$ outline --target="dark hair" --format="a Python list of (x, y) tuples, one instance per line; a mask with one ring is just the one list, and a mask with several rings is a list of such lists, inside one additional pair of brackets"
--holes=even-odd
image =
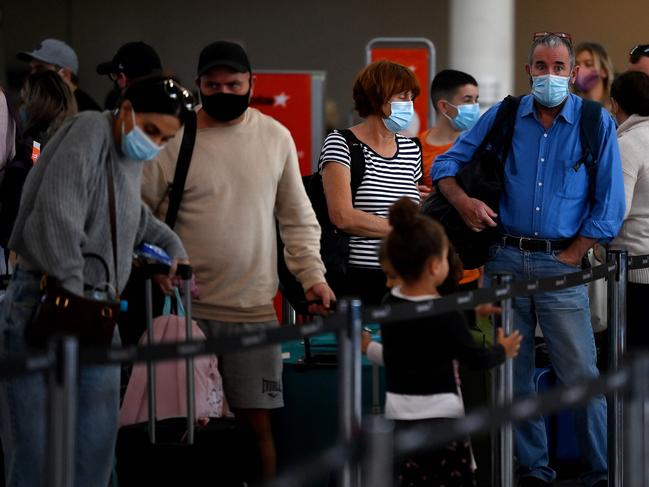
[(26, 132), (35, 127), (41, 127), (44, 131), (43, 135), (48, 138), (60, 127), (64, 120), (77, 112), (77, 104), (72, 92), (64, 80), (55, 71), (47, 70), (31, 74), (27, 79), (21, 91), (21, 96), (27, 116), (25, 127)]
[(437, 291), (443, 296), (451, 294), (459, 290), (459, 283), (463, 277), (464, 267), (459, 255), (450, 241), (449, 240), (447, 259), (449, 267), (448, 275), (444, 282), (438, 287)]
[(442, 226), (432, 219), (420, 213), (416, 204), (408, 198), (402, 197), (389, 210), (389, 221), (392, 226), (392, 231), (383, 239), (381, 253), (387, 257), (400, 278), (407, 282), (415, 281), (421, 276), (427, 261), (432, 257), (442, 256), (444, 250), (448, 244), (448, 240)]
[(459, 88), (468, 84), (478, 87), (478, 83), (474, 77), (464, 72), (450, 69), (440, 71), (434, 78), (431, 84), (430, 91), (431, 101), (435, 110), (438, 111), (437, 102), (443, 99), (453, 98)]
[(616, 78), (613, 83), (611, 89), (611, 96), (625, 113), (628, 115), (636, 114), (642, 116), (649, 116), (649, 76), (643, 72), (635, 71), (627, 71)]
[(353, 98), (356, 110), (360, 117), (364, 118), (370, 115), (384, 116), (383, 111), (383, 106), (394, 94), (411, 91), (413, 100), (420, 94), (419, 84), (413, 72), (407, 67), (397, 63), (385, 60), (381, 60), (372, 63), (367, 66), (358, 74), (353, 87)]
[(186, 113), (190, 108), (193, 101), (192, 94), (170, 77), (162, 75), (152, 75), (135, 79), (126, 87), (118, 105), (119, 107), (124, 100), (129, 100), (133, 106), (134, 112), (147, 113), (156, 113), (172, 115), (183, 121)]

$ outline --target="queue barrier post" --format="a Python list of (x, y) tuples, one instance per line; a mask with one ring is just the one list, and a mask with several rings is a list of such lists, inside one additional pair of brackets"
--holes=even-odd
[[(149, 440), (151, 444), (156, 444), (156, 429), (155, 425), (156, 417), (156, 370), (153, 361), (146, 361), (147, 378), (148, 416), (148, 430)], [(147, 344), (154, 344), (153, 317), (152, 279), (148, 275), (145, 284), (145, 308), (147, 327)]]
[[(615, 263), (617, 269), (614, 275), (609, 277), (607, 289), (608, 315), (609, 357), (608, 364), (609, 370), (613, 371), (619, 368), (626, 349), (626, 298), (628, 271), (628, 252), (623, 250), (608, 250), (606, 259), (609, 264)], [(616, 487), (623, 487), (624, 483), (623, 471), (624, 459), (624, 435), (623, 428), (624, 424), (623, 395), (621, 391), (615, 391), (608, 396), (608, 472), (609, 485)]]
[(642, 487), (649, 486), (649, 385), (647, 378), (649, 371), (649, 354), (645, 353), (637, 356), (632, 363), (630, 371), (630, 385), (624, 406), (625, 433), (624, 480), (625, 487)]
[(365, 418), (363, 426), (364, 440), (363, 444), (365, 447), (363, 458), (363, 481), (362, 485), (365, 487), (391, 487), (394, 483), (394, 473), (393, 469), (394, 461), (394, 422), (386, 419), (381, 416), (371, 416)]
[[(362, 304), (359, 299), (341, 300), (339, 307), (341, 311), (347, 313), (348, 325), (337, 332), (338, 357), (339, 417), (339, 440), (345, 444), (350, 444), (359, 436), (361, 425), (361, 352)], [(338, 486), (343, 487), (360, 487), (360, 470), (352, 459), (348, 459), (339, 473)]]
[(54, 487), (66, 487), (75, 485), (75, 457), (77, 409), (77, 389), (79, 370), (79, 349), (78, 340), (71, 336), (57, 336), (49, 343), (50, 351), (56, 358), (54, 364), (48, 374), (49, 399), (48, 444), (48, 457), (49, 486)]
[[(492, 485), (498, 485), (502, 487), (514, 487), (513, 440), (513, 423), (507, 422), (497, 431), (492, 432)], [(513, 363), (512, 359), (507, 359), (504, 364), (497, 368), (494, 374), (493, 387), (493, 395), (495, 406), (503, 406), (513, 403)], [(502, 310), (500, 320), (502, 328), (507, 336), (514, 331), (513, 318), (513, 301), (511, 297), (502, 300), (500, 305)], [(495, 274), (492, 280), (492, 286), (510, 286), (513, 282), (514, 276), (510, 274)], [(498, 327), (494, 327), (494, 343), (496, 343)]]

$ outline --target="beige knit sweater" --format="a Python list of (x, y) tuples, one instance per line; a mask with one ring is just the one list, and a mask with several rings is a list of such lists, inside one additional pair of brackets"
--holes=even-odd
[[(617, 131), (619, 145), (622, 162), (626, 200), (626, 210), (625, 219), (619, 234), (611, 244), (611, 248), (628, 250), (630, 255), (649, 255), (649, 117), (643, 117), (636, 115), (632, 115), (620, 125)], [(649, 284), (649, 269), (629, 270), (629, 281), (638, 283)]]
[[(301, 180), (295, 146), (288, 130), (276, 121), (255, 109), (248, 108), (242, 122), (234, 126), (199, 129), (175, 230), (181, 238), (195, 271), (201, 298), (193, 303), (194, 315), (199, 318), (231, 322), (256, 322), (272, 320), (275, 316), (272, 302), (278, 287), (277, 269), (276, 218), (285, 247), (286, 264), (306, 290), (319, 282), (325, 282), (324, 269), (319, 252), (320, 228)], [(168, 188), (173, 179), (182, 133), (179, 133), (155, 161), (145, 166), (143, 177), (143, 198), (158, 217), (165, 218), (168, 203)]]

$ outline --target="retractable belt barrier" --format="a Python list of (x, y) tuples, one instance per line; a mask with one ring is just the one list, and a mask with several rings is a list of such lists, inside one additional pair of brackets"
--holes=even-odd
[[(480, 410), (447, 424), (394, 432), (391, 422), (379, 417), (365, 423), (375, 429), (361, 433), (360, 386), (360, 334), (362, 323), (387, 323), (431, 316), (452, 310), (472, 308), (479, 304), (500, 301), (510, 302), (513, 297), (570, 288), (604, 278), (609, 280), (609, 298), (617, 296), (609, 322), (616, 333), (622, 335), (619, 357), (624, 353), (624, 315), (626, 271), (649, 267), (649, 255), (626, 258), (626, 251), (610, 251), (607, 264), (562, 275), (527, 281), (502, 280), (500, 284), (425, 302), (363, 308), (359, 299), (341, 299), (337, 312), (327, 317), (319, 317), (299, 326), (288, 326), (231, 336), (210, 336), (205, 340), (114, 348), (80, 348), (73, 337), (59, 337), (52, 341), (48, 352), (32, 355), (10, 356), (0, 362), (0, 379), (18, 374), (49, 373), (50, 392), (56, 400), (49, 417), (55, 426), (50, 444), (51, 470), (57, 477), (51, 484), (57, 487), (69, 484), (73, 447), (75, 411), (68, 406), (76, 401), (76, 380), (79, 365), (99, 365), (184, 359), (207, 354), (220, 354), (296, 340), (312, 335), (337, 332), (338, 341), (340, 418), (339, 423), (339, 442), (317, 458), (279, 476), (268, 485), (299, 485), (317, 473), (338, 468), (340, 487), (356, 487), (362, 484), (358, 461), (363, 461), (374, 487), (389, 486), (391, 458), (426, 448), (438, 446), (459, 438), (580, 404), (599, 394), (609, 394), (617, 408), (613, 416), (614, 424), (609, 416), (609, 432), (614, 431), (612, 438), (620, 441), (622, 420), (646, 424), (648, 428), (629, 428), (624, 436), (631, 453), (622, 473), (623, 453), (611, 463), (609, 478), (614, 486), (632, 486), (649, 485), (649, 473), (644, 477), (637, 465), (643, 459), (649, 461), (649, 387), (642, 387), (649, 372), (649, 359), (645, 356), (621, 366), (615, 360), (609, 374), (571, 387), (555, 389), (539, 396), (527, 397), (512, 403), (508, 400), (494, 408)], [(629, 405), (618, 398), (624, 393), (630, 393)], [(512, 481), (510, 472), (502, 475)], [(69, 411), (68, 417), (60, 411)]]
[[(80, 348), (80, 364), (87, 365), (116, 364), (130, 362), (142, 362), (178, 359), (209, 354), (217, 354), (301, 339), (308, 336), (337, 331), (346, 327), (348, 320), (343, 311), (324, 318), (314, 317), (313, 321), (294, 327), (281, 327), (260, 332), (249, 332), (233, 336), (221, 336), (187, 342), (171, 342), (152, 345), (106, 348)], [(616, 271), (616, 264), (603, 264), (593, 268), (536, 280), (516, 281), (510, 284), (458, 293), (434, 300), (413, 304), (409, 303), (371, 307), (363, 310), (363, 323), (385, 323), (437, 315), (451, 310), (472, 308), (479, 304), (493, 302), (513, 297), (562, 289), (588, 283), (610, 275)], [(11, 357), (0, 362), (0, 378), (17, 374), (43, 372), (52, 366), (53, 358), (45, 354)], [(649, 267), (649, 256), (631, 257), (629, 269)]]

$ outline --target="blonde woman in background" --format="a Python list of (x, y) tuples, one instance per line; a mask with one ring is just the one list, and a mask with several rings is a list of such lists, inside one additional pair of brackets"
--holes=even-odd
[(579, 71), (574, 85), (576, 94), (584, 98), (599, 102), (603, 106), (610, 111), (610, 91), (614, 75), (614, 71), (612, 62), (605, 48), (600, 44), (593, 42), (583, 42), (577, 46), (575, 50), (576, 58), (576, 63), (579, 67)]

